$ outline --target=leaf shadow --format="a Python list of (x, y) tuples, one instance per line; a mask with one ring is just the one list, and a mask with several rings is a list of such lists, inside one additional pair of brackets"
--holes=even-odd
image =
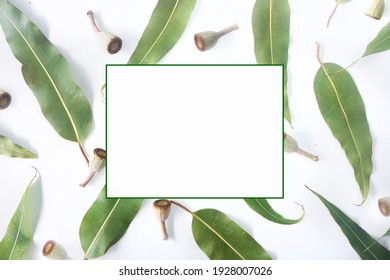
[[(70, 51), (58, 45), (55, 46), (58, 50), (64, 57), (69, 67), (70, 75), (72, 79), (80, 88), (83, 94), (88, 101), (93, 111), (94, 100), (96, 96), (93, 92), (93, 88), (91, 79), (82, 64), (75, 59), (72, 55)], [(93, 130), (94, 126), (94, 121), (92, 124), (91, 131)]]
[(26, 207), (26, 211), (28, 214), (28, 220), (29, 224), (33, 237), (32, 242), (29, 248), (26, 252), (24, 256), (25, 259), (34, 259), (37, 254), (37, 244), (34, 244), (34, 234), (37, 228), (42, 208), (43, 200), (42, 184), (40, 176), (38, 176), (35, 181), (31, 185), (28, 194), (28, 198)]
[(13, 5), (18, 9), (41, 30), (43, 34), (47, 37), (49, 33), (49, 26), (48, 22), (46, 18), (41, 12), (42, 11), (37, 11), (35, 7), (29, 2), (19, 1), (20, 3), (15, 2), (17, 1), (13, 1), (12, 4)]

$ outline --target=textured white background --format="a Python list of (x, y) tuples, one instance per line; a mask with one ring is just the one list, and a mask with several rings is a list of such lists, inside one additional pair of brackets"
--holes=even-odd
[[(374, 166), (369, 197), (363, 207), (354, 206), (361, 201), (361, 195), (348, 161), (338, 142), (334, 139), (319, 112), (312, 88), (314, 76), (319, 66), (315, 56), (315, 40), (321, 43), (323, 60), (347, 66), (362, 54), (367, 44), (390, 19), (390, 9), (386, 9), (382, 21), (375, 21), (365, 16), (363, 12), (370, 1), (352, 1), (340, 6), (329, 28), (325, 27), (327, 19), (334, 6), (334, 0), (316, 1), (291, 1), (291, 41), (289, 53), (289, 93), (294, 129), (286, 125), (286, 129), (299, 143), (301, 147), (319, 155), (320, 161), (316, 163), (294, 154), (285, 155), (285, 199), (271, 202), (275, 209), (289, 218), (299, 217), (300, 209), (294, 202), (301, 203), (305, 208), (305, 217), (298, 225), (284, 226), (272, 223), (257, 215), (241, 200), (182, 200), (181, 202), (193, 210), (211, 207), (223, 211), (245, 229), (276, 259), (359, 259), (321, 202), (304, 187), (304, 183), (316, 190), (350, 216), (377, 239), (390, 227), (390, 220), (380, 215), (377, 206), (377, 198), (390, 194), (390, 180), (388, 169), (390, 162), (388, 145), (390, 141), (388, 105), (390, 101), (388, 81), (389, 53), (383, 53), (365, 58), (350, 69), (364, 100), (374, 142)], [(99, 174), (85, 190), (77, 186), (89, 172), (76, 144), (60, 138), (44, 118), (34, 97), (22, 78), (19, 64), (13, 56), (4, 38), (0, 34), (0, 87), (12, 93), (14, 102), (8, 109), (0, 112), (0, 133), (39, 154), (39, 160), (0, 159), (0, 237), (4, 235), (7, 225), (33, 173), (32, 165), (38, 168), (41, 175), (31, 190), (30, 205), (35, 210), (30, 213), (36, 219), (33, 243), (26, 255), (27, 259), (41, 259), (41, 247), (49, 239), (55, 239), (64, 246), (72, 257), (79, 259), (83, 257), (78, 235), (79, 226), (83, 216), (104, 185), (104, 173)], [(85, 145), (89, 153), (96, 147), (105, 147), (105, 108), (98, 93), (105, 80), (105, 63), (125, 63), (136, 46), (157, 1), (73, 1), (15, 0), (14, 4), (23, 10), (42, 30), (67, 58), (73, 78), (81, 87), (93, 107), (94, 125)], [(205, 1), (198, 0), (186, 30), (174, 49), (160, 63), (255, 63), (251, 25), (251, 14), (254, 1), (224, 0)], [(162, 241), (151, 208), (152, 201), (147, 200), (123, 238), (102, 259), (207, 259), (197, 246), (191, 234), (191, 216), (175, 207), (168, 222), (169, 240)], [(103, 53), (97, 46), (85, 13), (91, 9), (96, 12), (96, 19), (101, 28), (118, 34), (124, 41), (122, 52), (112, 56)], [(217, 30), (238, 22), (240, 29), (222, 39), (212, 51), (201, 53), (194, 47), (193, 34), (205, 30)], [(384, 239), (382, 243), (389, 247), (389, 241)]]

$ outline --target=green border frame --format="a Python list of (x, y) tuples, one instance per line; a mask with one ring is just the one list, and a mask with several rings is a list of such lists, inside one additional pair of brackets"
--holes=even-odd
[[(108, 125), (108, 101), (107, 97), (108, 95), (108, 86), (107, 71), (108, 67), (116, 66), (149, 66), (153, 67), (176, 66), (253, 66), (282, 67), (282, 131), (281, 136), (282, 146), (282, 150), (284, 151), (284, 112), (283, 108), (284, 104), (284, 92), (286, 89), (284, 83), (286, 72), (286, 66), (283, 64), (106, 64), (105, 69), (105, 84), (106, 88), (105, 101), (105, 113), (106, 111), (105, 128), (106, 132), (105, 141), (106, 142), (105, 149), (109, 155), (108, 142), (108, 135), (107, 131)], [(106, 162), (105, 175), (106, 197), (108, 199), (259, 199), (284, 199), (284, 152), (282, 154), (282, 197), (179, 197), (114, 197), (108, 197), (107, 193), (108, 191), (108, 186), (107, 182), (108, 176), (108, 166), (109, 158), (107, 155)]]

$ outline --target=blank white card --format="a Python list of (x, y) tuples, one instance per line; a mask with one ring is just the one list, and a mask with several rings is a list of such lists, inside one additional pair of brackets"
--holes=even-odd
[(283, 194), (283, 66), (235, 65), (134, 65), (120, 66), (107, 66), (107, 197), (134, 197), (157, 198), (165, 197), (210, 198), (279, 197)]

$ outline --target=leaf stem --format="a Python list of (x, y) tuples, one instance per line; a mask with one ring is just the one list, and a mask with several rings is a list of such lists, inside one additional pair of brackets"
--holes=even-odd
[(305, 187), (312, 192), (314, 192), (312, 189), (305, 184), (304, 183), (304, 187)]
[(316, 54), (317, 60), (321, 66), (323, 64), (321, 60), (320, 53), (320, 45), (317, 41), (315, 44), (316, 44)]
[[(317, 41), (315, 44), (316, 44), (316, 56), (317, 60), (323, 69), (325, 70), (325, 68), (323, 66), (323, 62), (322, 62), (320, 53), (321, 51), (320, 45)], [(328, 77), (339, 72), (340, 71), (345, 71), (344, 67), (343, 69), (338, 71), (334, 73), (330, 73), (330, 74), (325, 71), (326, 73), (326, 77)]]
[(349, 65), (344, 69), (348, 69), (353, 66), (362, 59), (363, 56), (360, 57), (354, 61)]
[(178, 202), (172, 200), (170, 201), (173, 205), (174, 204), (184, 210), (192, 215), (195, 214), (187, 208), (185, 206)]
[(89, 165), (89, 160), (80, 142), (78, 144), (82, 154), (87, 163), (88, 167)]
[[(334, 73), (331, 73), (327, 76), (330, 76), (346, 70), (353, 66), (361, 60), (363, 56), (361, 56), (346, 67)], [(316, 42), (316, 49), (317, 47), (316, 53), (317, 59), (320, 64), (323, 65), (323, 62), (321, 61), (320, 54), (320, 46), (318, 42)]]
[(334, 9), (329, 17), (328, 21), (327, 22), (327, 26), (326, 24), (327, 28), (328, 28), (330, 24), (330, 22), (333, 17), (333, 16), (335, 13), (340, 3), (339, 4), (339, 0), (336, 4), (335, 8)]

